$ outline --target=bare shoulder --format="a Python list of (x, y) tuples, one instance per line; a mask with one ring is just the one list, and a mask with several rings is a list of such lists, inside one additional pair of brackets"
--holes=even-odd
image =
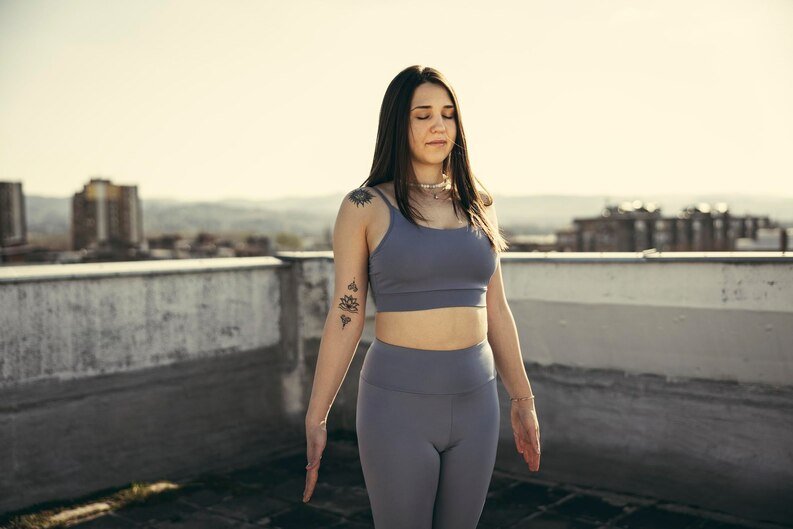
[(355, 210), (365, 209), (374, 202), (376, 192), (370, 187), (364, 187), (366, 186), (353, 189), (346, 194), (343, 202), (343, 206), (345, 205), (350, 209), (357, 209)]
[(491, 194), (484, 190), (485, 189), (478, 185), (477, 184), (476, 189), (478, 193), (481, 197), (486, 208), (492, 207), (494, 203), (494, 198)]
[(484, 209), (485, 213), (490, 220), (497, 225), (496, 208), (494, 201), (494, 197), (489, 193), (482, 188), (477, 186), (477, 191), (481, 196), (485, 207)]
[(363, 187), (359, 187), (346, 192), (341, 202), (338, 211), (336, 221), (336, 226), (345, 228), (345, 231), (352, 229), (358, 230), (366, 227), (371, 217), (372, 206), (375, 201), (375, 192), (371, 188)]

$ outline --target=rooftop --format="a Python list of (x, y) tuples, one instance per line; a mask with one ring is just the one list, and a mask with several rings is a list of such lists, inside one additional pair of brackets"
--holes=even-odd
[[(334, 257), (328, 252), (287, 252), (268, 257), (0, 267), (0, 519), (14, 527), (46, 527), (51, 516), (64, 527), (82, 519), (83, 527), (372, 527), (355, 441), (355, 406), (359, 371), (374, 333), (372, 296), (367, 298), (365, 330), (329, 417), (329, 441), (315, 494), (309, 505), (302, 504), (305, 450), (304, 419), (326, 316), (333, 299)], [(501, 260), (507, 297), (518, 329), (522, 358), (537, 398), (543, 454), (539, 473), (530, 473), (515, 449), (510, 429), (508, 396), (500, 380), (501, 432), (495, 471), (480, 527), (637, 528), (793, 527), (793, 333), (793, 257), (780, 252), (589, 254), (506, 253)]]
[[(128, 502), (114, 500), (114, 494), (93, 495), (71, 503), (48, 506), (44, 509), (14, 514), (15, 528), (53, 527), (51, 520), (60, 520), (77, 529), (104, 529), (127, 528), (155, 529), (234, 528), (307, 529), (370, 529), (374, 527), (357, 451), (355, 432), (334, 432), (324, 453), (317, 487), (311, 500), (305, 505), (301, 500), (304, 483), (303, 469), (306, 457), (301, 445), (275, 455), (259, 464), (229, 471), (203, 474), (180, 482), (160, 481), (149, 488), (154, 491)], [(492, 478), (487, 501), (478, 527), (485, 529), (701, 529), (777, 528), (782, 526), (745, 520), (736, 517), (652, 498), (543, 480), (496, 470)]]

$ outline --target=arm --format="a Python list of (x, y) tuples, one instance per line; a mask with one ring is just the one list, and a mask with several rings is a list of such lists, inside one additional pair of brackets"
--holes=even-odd
[[(306, 428), (325, 422), (352, 361), (363, 331), (368, 284), (368, 249), (366, 239), (366, 229), (371, 211), (371, 202), (353, 201), (349, 192), (344, 198), (338, 212), (333, 233), (333, 244), (335, 280), (333, 301), (325, 321), (314, 378), (311, 396), (306, 416)], [(362, 192), (358, 190), (350, 193)]]
[[(488, 329), (488, 340), (493, 350), (496, 366), (503, 383), (511, 398), (516, 397), (524, 397), (533, 395), (524, 365), (515, 321), (505, 295), (500, 260), (489, 283), (486, 296)], [(498, 223), (494, 204), (486, 208), (487, 216), (497, 231)]]
[[(505, 296), (499, 260), (488, 286), (487, 296), (488, 340), (492, 348), (496, 366), (503, 383), (511, 397), (527, 397), (533, 395), (525, 369), (519, 343), (518, 334), (514, 319)], [(521, 455), (531, 471), (538, 471), (541, 454), (539, 425), (533, 398), (521, 401), (512, 401), (510, 407), (510, 419), (517, 450)], [(485, 211), (497, 231), (498, 225), (494, 206), (491, 204)]]
[[(527, 397), (533, 394), (525, 368), (519, 343), (518, 333), (513, 315), (506, 299), (500, 300), (503, 296), (503, 289), (500, 262), (489, 285), (487, 294), (488, 316), (488, 341), (491, 345), (498, 373), (510, 397)], [(491, 304), (491, 296), (496, 299)]]

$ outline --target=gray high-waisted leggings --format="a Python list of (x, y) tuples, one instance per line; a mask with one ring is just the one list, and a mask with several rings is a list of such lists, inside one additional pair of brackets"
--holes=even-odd
[(495, 463), (500, 424), (500, 417), (495, 365), (491, 347), (487, 340), (462, 349), (448, 350), (417, 349), (390, 344), (375, 338), (368, 350), (359, 377), (356, 423), (360, 459), (376, 529), (475, 529), (481, 516)]

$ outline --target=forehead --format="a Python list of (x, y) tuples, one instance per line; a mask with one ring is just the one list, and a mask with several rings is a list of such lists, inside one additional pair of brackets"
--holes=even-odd
[(441, 106), (452, 105), (453, 103), (447, 91), (443, 86), (432, 83), (423, 83), (416, 88), (411, 103), (411, 108), (418, 106), (424, 105)]

